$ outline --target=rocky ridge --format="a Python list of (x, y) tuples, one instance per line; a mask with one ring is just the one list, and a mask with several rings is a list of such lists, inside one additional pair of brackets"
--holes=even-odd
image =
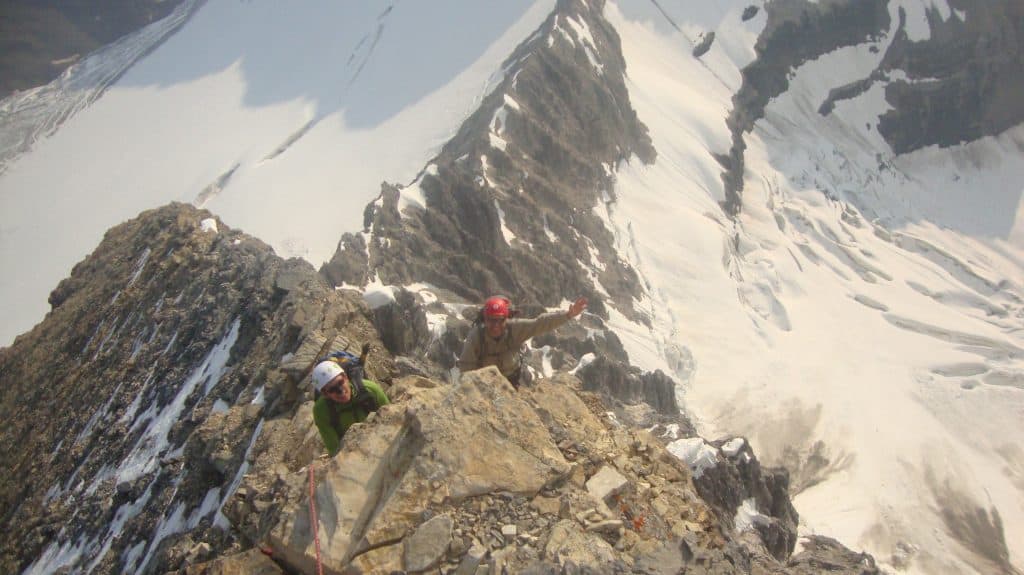
[[(464, 374), (457, 383), (402, 373), (403, 366), (382, 343), (372, 319), (402, 314), (397, 300), (372, 312), (355, 292), (331, 289), (307, 263), (277, 258), (269, 247), (186, 205), (169, 205), (112, 229), (98, 248), (52, 293), (53, 310), (41, 324), (0, 353), (4, 387), (2, 463), (10, 472), (3, 485), (4, 572), (168, 573), (308, 572), (315, 559), (309, 527), (308, 466), (313, 461), (322, 557), (331, 572), (359, 569), (365, 572), (603, 572), (666, 572), (672, 564), (696, 572), (811, 572), (800, 566), (826, 560), (855, 572), (872, 572), (871, 561), (828, 541), (814, 541), (815, 559), (802, 554), (790, 559), (797, 521), (785, 495), (785, 471), (760, 469), (748, 448), (717, 447), (693, 437), (702, 456), (690, 466), (664, 448), (686, 421), (640, 402), (635, 390), (614, 399), (615, 388), (587, 383), (566, 371), (557, 371), (518, 393), (492, 369)], [(395, 402), (346, 436), (343, 453), (331, 461), (316, 458), (321, 448), (312, 420), (309, 386), (298, 382), (312, 342), (322, 342), (326, 333), (339, 342), (371, 342), (370, 375), (382, 382)], [(621, 423), (630, 416), (663, 421), (650, 432)], [(565, 351), (565, 367), (582, 363)], [(426, 308), (409, 311), (425, 322)], [(75, 409), (53, 409), (54, 400)], [(609, 560), (595, 567), (593, 556)]]
[(976, 2), (961, 0), (952, 0), (953, 15), (944, 20), (934, 8), (927, 13), (932, 35), (924, 41), (911, 41), (902, 27), (877, 70), (888, 78), (905, 71), (906, 77), (886, 84), (886, 99), (894, 108), (881, 116), (878, 129), (898, 155), (932, 145), (947, 147), (998, 134), (1024, 121), (1024, 107), (1019, 96), (1024, 88), (1024, 4), (1010, 0)]
[[(623, 161), (653, 161), (655, 152), (629, 103), (617, 35), (601, 14), (603, 2), (561, 1), (548, 21), (507, 60), (504, 79), (413, 184), (384, 185), (379, 199), (367, 207), (365, 232), (343, 236), (335, 257), (318, 272), (302, 261), (278, 259), (267, 246), (192, 208), (173, 204), (116, 227), (50, 296), (53, 310), (42, 324), (0, 353), (5, 388), (0, 415), (18, 422), (4, 431), (0, 462), (13, 473), (0, 491), (5, 533), (0, 566), (6, 571), (126, 572), (311, 572), (308, 466), (321, 448), (311, 421), (308, 387), (299, 382), (324, 337), (374, 345), (369, 372), (397, 401), (351, 435), (340, 458), (314, 464), (321, 536), (328, 544), (330, 571), (488, 572), (813, 572), (812, 564), (872, 573), (872, 561), (825, 540), (810, 541), (807, 554), (792, 558), (797, 517), (788, 501), (786, 471), (761, 469), (744, 441), (705, 443), (682, 414), (670, 375), (637, 370), (607, 323), (611, 310), (643, 322), (643, 280), (617, 253), (618, 247), (601, 214), (614, 209), (614, 167)], [(451, 370), (478, 301), (492, 292), (509, 293), (528, 316), (582, 293), (591, 299), (589, 314), (533, 342), (527, 353), (537, 386), (517, 395), (495, 374), (457, 377)], [(688, 467), (664, 447), (678, 437), (688, 438)], [(464, 427), (444, 427), (430, 415), (439, 413)], [(609, 492), (592, 492), (590, 482), (616, 485)], [(332, 288), (343, 284), (361, 286), (364, 293)], [(51, 410), (53, 400), (76, 408)]]
[(565, 297), (587, 295), (592, 302), (590, 312), (606, 319), (609, 304), (628, 317), (643, 320), (635, 300), (641, 297), (638, 274), (617, 255), (613, 236), (599, 214), (614, 203), (613, 166), (634, 157), (649, 163), (656, 156), (646, 131), (630, 105), (618, 36), (602, 15), (603, 3), (562, 0), (536, 33), (519, 46), (504, 64), (504, 78), (414, 182), (407, 186), (385, 184), (378, 200), (366, 208), (363, 234), (345, 234), (333, 259), (321, 269), (333, 284), (365, 285), (372, 277), (390, 286), (424, 282), (469, 301), (479, 301), (493, 293), (506, 293), (522, 305), (558, 306)]
[[(281, 371), (270, 369), (301, 340), (307, 323), (328, 329), (343, 324), (347, 336), (381, 345), (358, 297), (328, 289), (309, 263), (278, 258), (266, 244), (222, 225), (209, 214), (181, 204), (152, 211), (108, 231), (102, 243), (50, 295), (52, 310), (37, 327), (0, 352), (0, 371), (4, 379), (0, 459), (7, 478), (0, 486), (0, 505), (5, 536), (0, 554), (0, 572), (19, 572), (35, 561), (38, 570), (69, 564), (84, 572), (115, 573), (138, 570), (161, 561), (154, 558), (163, 539), (185, 530), (194, 533), (222, 532), (227, 522), (211, 514), (230, 493), (251, 437), (258, 434), (265, 411), (281, 410), (297, 401), (296, 388)], [(224, 535), (205, 538), (215, 548), (224, 548)]]

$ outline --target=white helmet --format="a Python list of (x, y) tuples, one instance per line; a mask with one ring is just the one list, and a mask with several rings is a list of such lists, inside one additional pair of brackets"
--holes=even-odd
[(317, 364), (313, 370), (312, 375), (312, 380), (314, 388), (319, 392), (336, 377), (344, 371), (338, 363), (328, 360)]

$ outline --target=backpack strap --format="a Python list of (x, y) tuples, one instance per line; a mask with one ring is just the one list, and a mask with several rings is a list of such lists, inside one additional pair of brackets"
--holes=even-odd
[(335, 432), (338, 435), (339, 441), (343, 436), (346, 431), (341, 429), (340, 420), (340, 414), (338, 406), (335, 402), (326, 399), (326, 403), (328, 408), (330, 423)]

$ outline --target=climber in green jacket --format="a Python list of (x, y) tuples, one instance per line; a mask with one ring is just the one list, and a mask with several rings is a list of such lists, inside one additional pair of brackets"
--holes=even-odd
[(325, 360), (316, 365), (312, 373), (312, 383), (321, 396), (314, 402), (313, 413), (314, 420), (329, 455), (333, 457), (340, 449), (340, 440), (351, 425), (365, 421), (370, 413), (389, 403), (388, 398), (378, 383), (362, 377), (361, 371), (351, 376), (337, 361)]
[(459, 369), (464, 372), (493, 365), (516, 387), (529, 381), (528, 372), (523, 368), (521, 348), (526, 341), (535, 336), (554, 330), (582, 313), (587, 305), (587, 298), (580, 297), (570, 305), (567, 311), (549, 312), (532, 319), (512, 319), (511, 301), (503, 296), (494, 296), (487, 299), (482, 310), (482, 320), (471, 329), (465, 341), (458, 365)]

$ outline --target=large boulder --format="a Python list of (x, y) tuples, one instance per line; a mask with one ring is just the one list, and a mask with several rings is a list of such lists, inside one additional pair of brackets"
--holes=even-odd
[[(545, 487), (564, 480), (571, 469), (538, 414), (493, 367), (464, 374), (457, 386), (409, 387), (403, 402), (384, 407), (366, 424), (354, 426), (344, 438), (342, 451), (333, 459), (314, 462), (316, 525), (310, 519), (308, 474), (301, 472), (278, 477), (279, 482), (287, 485), (286, 505), (279, 508), (271, 525), (262, 514), (245, 515), (245, 507), (235, 508), (233, 519), (249, 527), (246, 531), (264, 538), (276, 557), (295, 568), (309, 572), (315, 565), (317, 536), (324, 565), (337, 570), (354, 563), (364, 570), (384, 570), (403, 556), (398, 543), (425, 521), (424, 513), (431, 508), (490, 493), (506, 493), (532, 497)], [(395, 545), (387, 554), (378, 551)], [(243, 496), (250, 492), (243, 482)]]
[[(336, 458), (314, 457), (310, 447), (319, 444), (306, 401), (293, 417), (269, 419), (247, 458), (252, 466), (224, 511), (239, 533), (288, 572), (316, 573), (318, 558), (326, 573), (512, 572), (521, 573), (593, 572), (667, 574), (688, 571), (715, 573), (751, 572), (788, 573), (835, 561), (837, 568), (855, 570), (871, 560), (839, 546), (818, 545), (811, 556), (796, 558), (792, 568), (783, 563), (789, 548), (786, 529), (773, 536), (759, 529), (765, 496), (775, 497), (784, 510), (789, 499), (764, 485), (753, 483), (749, 447), (740, 441), (708, 446), (721, 466), (695, 472), (647, 431), (621, 426), (608, 410), (603, 394), (582, 391), (582, 381), (562, 372), (516, 391), (493, 367), (466, 373), (456, 385), (417, 376), (398, 378), (388, 389), (392, 402), (349, 431)], [(699, 483), (719, 475), (726, 490), (701, 497)], [(177, 542), (183, 565), (193, 565), (190, 539)], [(743, 506), (749, 507), (750, 526), (739, 525)], [(301, 469), (295, 464), (303, 458), (313, 463)], [(291, 438), (274, 442), (269, 436)]]
[(185, 575), (283, 575), (284, 571), (265, 554), (255, 549), (251, 549), (234, 555), (225, 556), (209, 562), (190, 567), (185, 570)]

